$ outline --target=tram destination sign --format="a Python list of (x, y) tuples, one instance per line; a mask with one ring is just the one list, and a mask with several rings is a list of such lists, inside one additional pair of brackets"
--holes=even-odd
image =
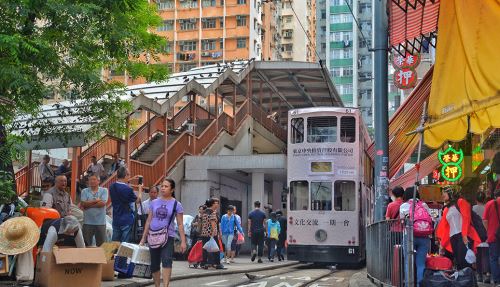
[(295, 156), (319, 156), (317, 155), (326, 156), (341, 156), (352, 157), (354, 154), (354, 148), (332, 147), (321, 147), (319, 148), (294, 148), (292, 151), (292, 155)]

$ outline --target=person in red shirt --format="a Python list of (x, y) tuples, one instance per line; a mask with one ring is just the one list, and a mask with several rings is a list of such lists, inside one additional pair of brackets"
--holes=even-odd
[(399, 219), (399, 209), (403, 202), (403, 198), (404, 190), (401, 186), (397, 186), (391, 191), (395, 199), (388, 206), (386, 211), (386, 215), (385, 216), (386, 220), (397, 219)]
[(500, 268), (498, 262), (500, 256), (499, 251), (499, 243), (496, 239), (496, 232), (499, 227), (500, 207), (500, 189), (495, 190), (495, 199), (490, 201), (486, 204), (485, 209), (483, 215), (483, 222), (486, 228), (487, 232), (487, 242), (489, 246), (489, 254), (491, 275), (493, 280), (495, 284), (500, 284)]

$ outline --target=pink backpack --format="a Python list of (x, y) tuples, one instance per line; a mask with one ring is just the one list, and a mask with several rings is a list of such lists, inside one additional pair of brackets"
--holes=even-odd
[[(420, 200), (415, 203), (415, 208), (414, 221), (413, 228), (414, 236), (419, 237), (423, 237), (431, 235), (433, 232), (433, 224), (431, 216), (423, 205), (423, 204)], [(410, 217), (411, 219), (412, 207), (412, 200), (409, 201), (410, 207)]]

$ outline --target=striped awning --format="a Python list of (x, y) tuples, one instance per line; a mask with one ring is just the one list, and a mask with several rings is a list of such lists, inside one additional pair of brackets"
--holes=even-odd
[(390, 182), (390, 187), (391, 189), (396, 186), (400, 186), (404, 188), (410, 187), (416, 182), (417, 178), (417, 171), (418, 173), (418, 181), (427, 176), (440, 166), (438, 158), (438, 151), (436, 151), (430, 155), (422, 161), (420, 163), (418, 166), (419, 170), (417, 170), (417, 166), (415, 166), (399, 177), (394, 180)]
[[(407, 133), (415, 130), (420, 124), (424, 104), (429, 98), (432, 80), (433, 68), (431, 68), (410, 95), (398, 109), (389, 121), (389, 170), (388, 177), (391, 178), (400, 170), (414, 151), (419, 141), (419, 134), (406, 135)], [(373, 159), (375, 155), (375, 146), (373, 142), (367, 151), (369, 156)]]
[(388, 2), (389, 16), (389, 28), (390, 46), (396, 51), (403, 52), (405, 50), (412, 54), (418, 52), (427, 45), (434, 45), (432, 40), (436, 35), (440, 3), (440, 0), (392, 0)]

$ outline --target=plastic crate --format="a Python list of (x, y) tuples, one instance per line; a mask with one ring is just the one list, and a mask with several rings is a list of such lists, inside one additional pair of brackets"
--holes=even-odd
[(127, 277), (133, 277), (134, 265), (131, 261), (131, 258), (126, 257), (122, 256), (115, 256), (114, 270), (123, 274)]
[(150, 279), (152, 278), (151, 268), (150, 265), (145, 264), (133, 263), (132, 263), (130, 264), (134, 266), (133, 269), (133, 277), (147, 278)]

